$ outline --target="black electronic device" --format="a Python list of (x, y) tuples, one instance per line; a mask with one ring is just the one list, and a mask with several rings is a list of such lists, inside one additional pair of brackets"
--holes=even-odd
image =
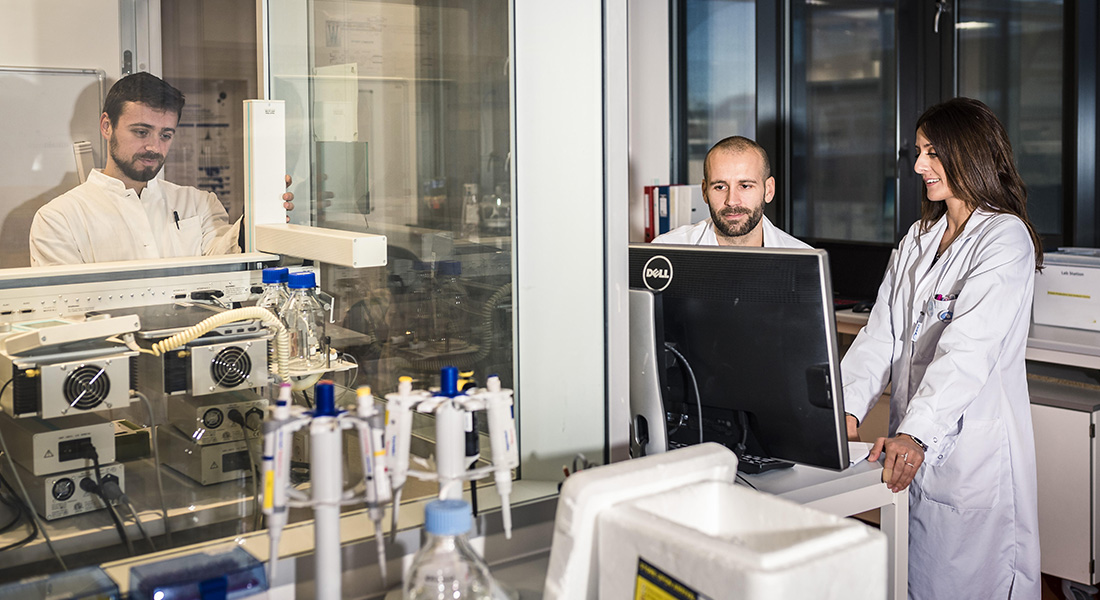
[[(660, 347), (653, 337), (643, 340), (631, 339), (631, 346), (652, 347), (665, 376), (660, 384), (669, 446), (699, 442), (701, 404), (703, 440), (719, 442), (740, 453), (838, 470), (848, 467), (848, 448), (840, 379), (839, 356), (827, 254), (823, 250), (714, 247), (631, 244), (629, 250), (630, 288), (648, 290), (659, 298), (660, 315), (631, 314), (631, 321), (659, 319), (664, 340)], [(636, 390), (632, 389), (632, 414), (640, 413), (634, 402)], [(665, 353), (665, 345), (676, 351)]]
[(828, 254), (835, 310), (852, 309), (862, 304), (873, 303), (877, 296), (877, 292), (890, 261), (894, 248), (894, 244), (835, 240), (813, 239), (802, 239), (815, 248), (825, 250)]

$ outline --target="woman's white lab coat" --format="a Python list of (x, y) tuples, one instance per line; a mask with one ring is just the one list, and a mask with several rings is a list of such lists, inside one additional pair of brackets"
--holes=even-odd
[(1041, 594), (1035, 456), (1025, 361), (1035, 270), (1033, 246), (1025, 224), (1015, 216), (974, 211), (961, 234), (933, 266), (933, 258), (947, 225), (944, 216), (922, 235), (916, 223), (902, 241), (888, 269), (869, 320), (841, 362), (845, 409), (861, 420), (891, 383), (890, 436), (907, 432), (928, 445), (924, 464), (919, 468), (910, 487), (909, 597), (913, 599), (1003, 598), (1038, 599)]

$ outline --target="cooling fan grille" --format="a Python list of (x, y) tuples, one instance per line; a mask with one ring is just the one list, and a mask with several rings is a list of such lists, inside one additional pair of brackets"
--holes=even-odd
[(216, 385), (226, 388), (232, 388), (242, 385), (248, 378), (252, 370), (252, 359), (243, 348), (236, 346), (229, 346), (219, 351), (211, 362), (211, 375)]
[(94, 365), (83, 365), (70, 373), (66, 376), (63, 387), (63, 392), (66, 402), (73, 408), (81, 410), (90, 410), (95, 408), (106, 400), (110, 392), (110, 379), (104, 368)]

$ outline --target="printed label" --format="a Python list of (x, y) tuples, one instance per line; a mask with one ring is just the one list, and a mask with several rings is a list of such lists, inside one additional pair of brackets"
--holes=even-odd
[(711, 600), (707, 596), (700, 594), (673, 577), (662, 571), (639, 557), (634, 600)]

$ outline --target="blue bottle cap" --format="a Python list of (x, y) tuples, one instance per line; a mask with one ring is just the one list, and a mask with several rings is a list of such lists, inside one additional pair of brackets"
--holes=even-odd
[(304, 272), (289, 273), (288, 284), (289, 289), (311, 289), (316, 287), (315, 276), (313, 272), (308, 271)]
[(288, 281), (289, 269), (285, 267), (279, 268), (265, 268), (262, 272), (262, 283), (266, 284), (271, 283), (279, 283)]
[(470, 531), (472, 524), (472, 514), (470, 504), (464, 500), (451, 499), (453, 500), (435, 500), (427, 504), (425, 511), (425, 530), (432, 535), (464, 535)]
[(441, 388), (440, 395), (452, 398), (459, 395), (459, 391), (457, 386), (458, 382), (458, 369), (453, 366), (444, 366), (441, 371)]
[(315, 387), (315, 401), (314, 416), (337, 416), (337, 411), (335, 406), (334, 391), (334, 385), (332, 381), (328, 380), (320, 380)]

